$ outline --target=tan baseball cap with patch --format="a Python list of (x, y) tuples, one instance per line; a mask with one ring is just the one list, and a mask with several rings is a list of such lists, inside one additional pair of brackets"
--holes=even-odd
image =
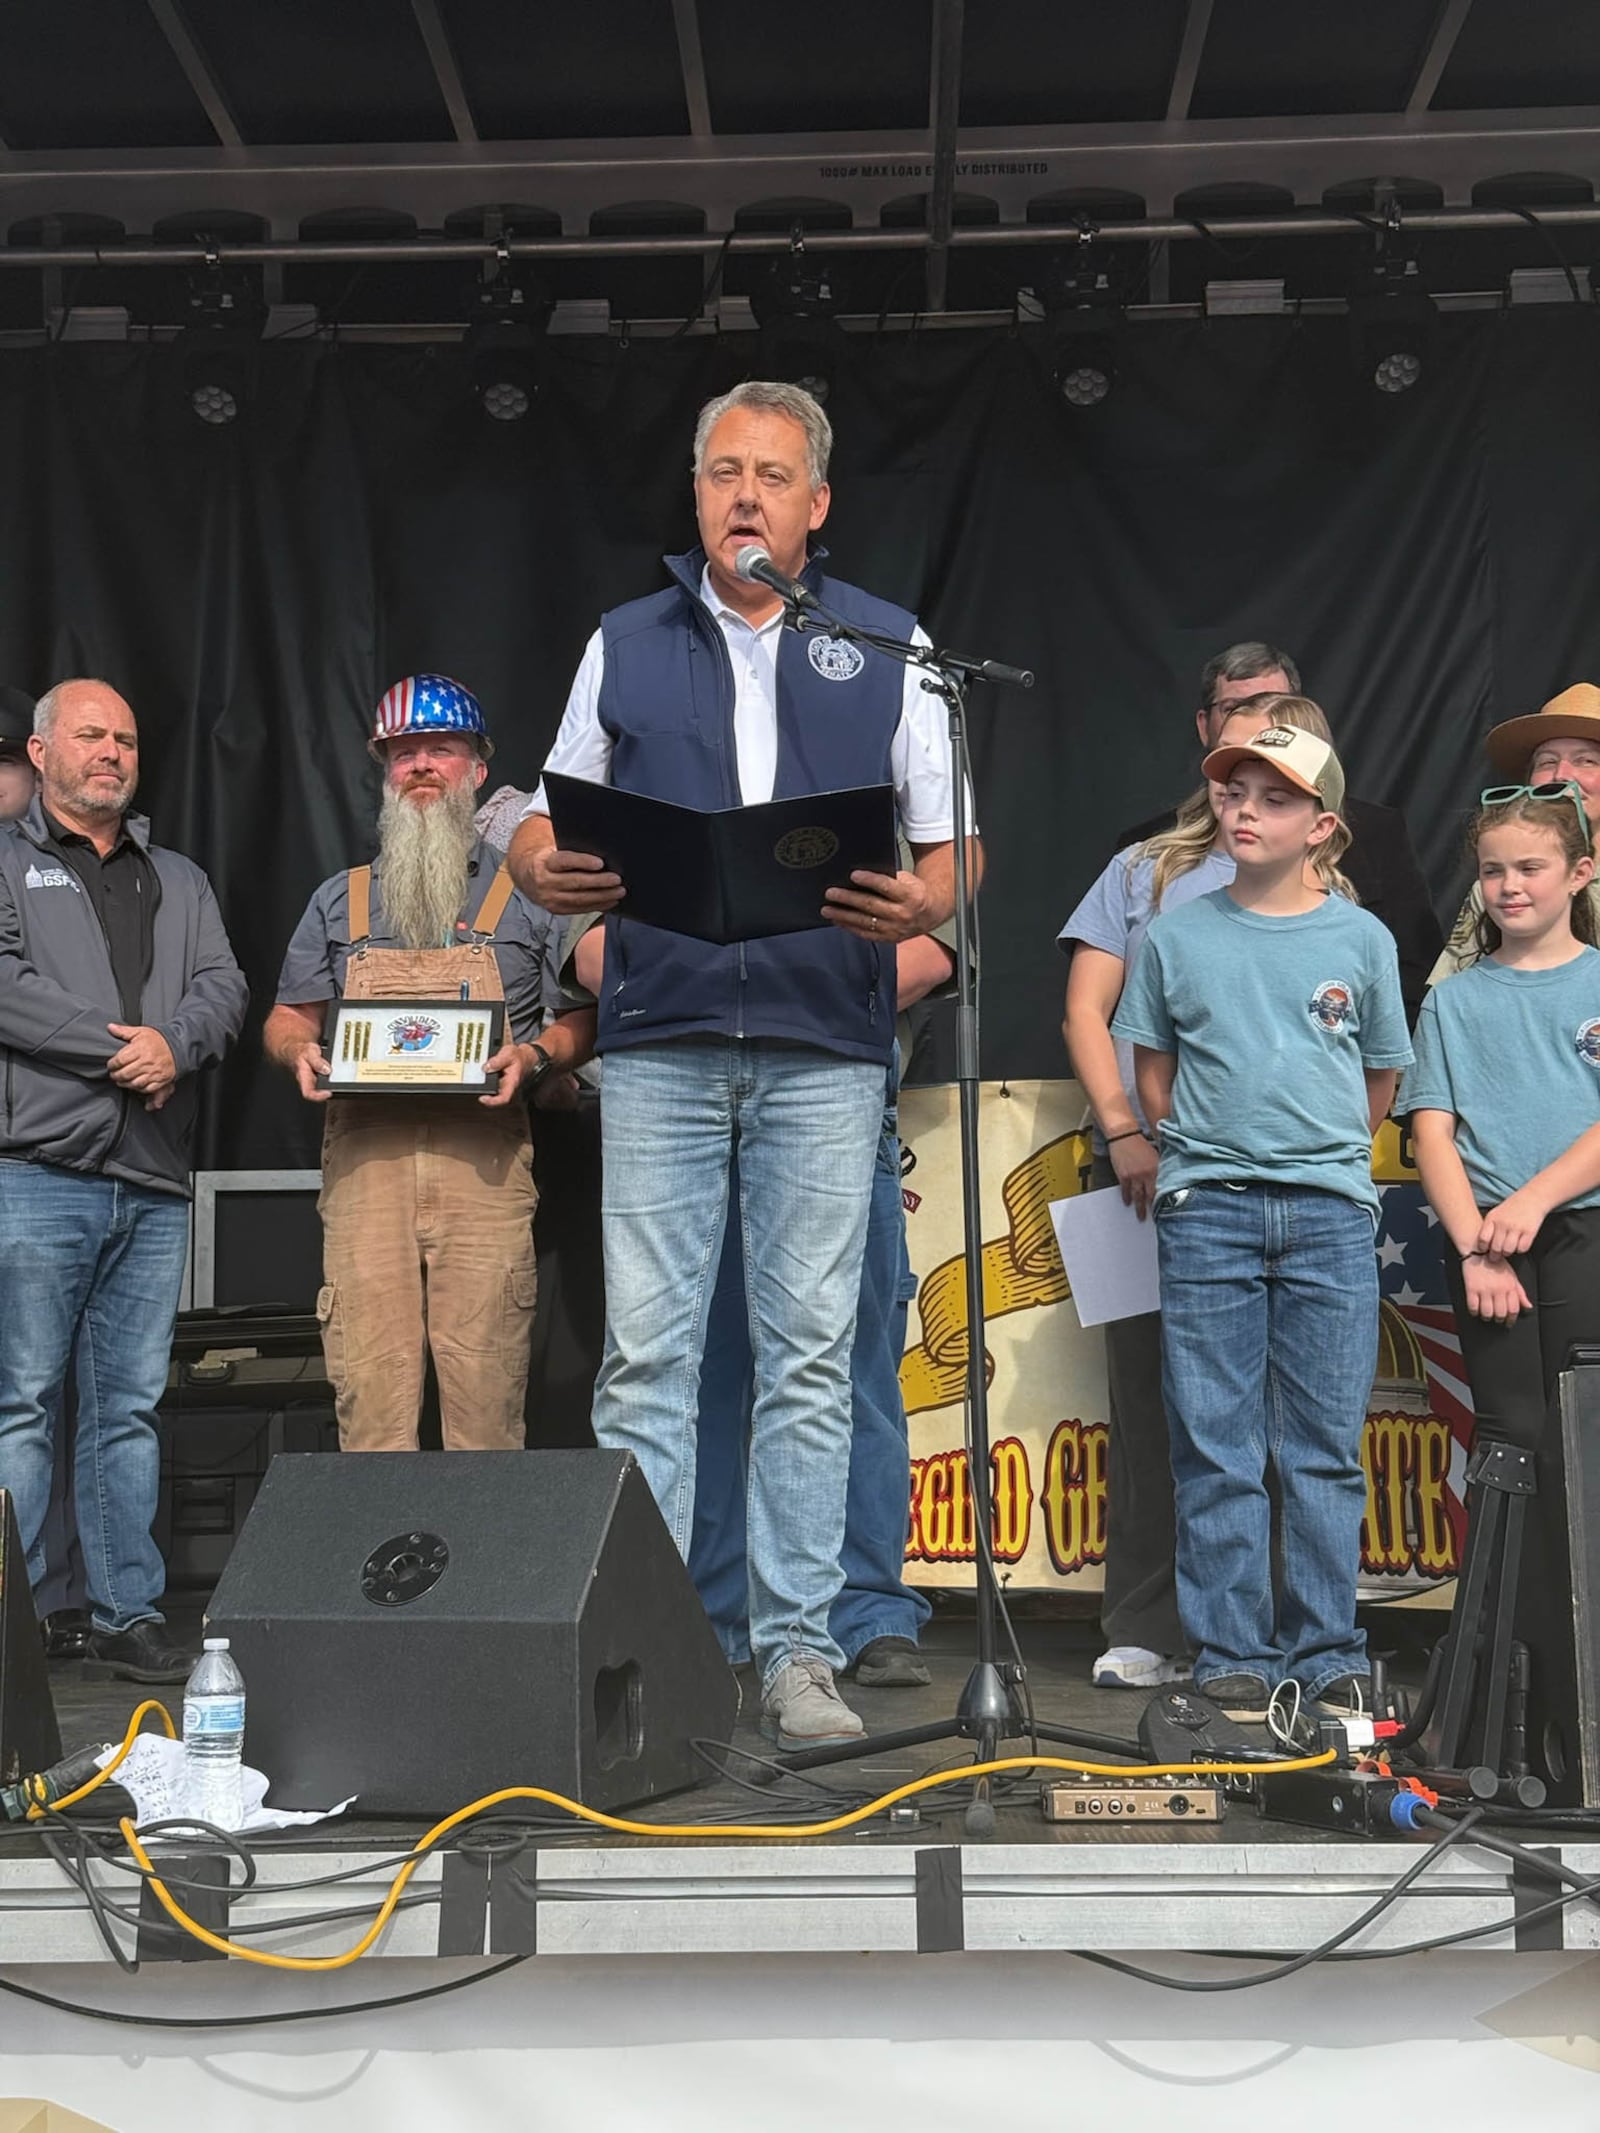
[(1600, 745), (1600, 687), (1584, 681), (1570, 686), (1544, 705), (1538, 713), (1521, 716), (1495, 726), (1486, 737), (1486, 753), (1491, 767), (1503, 777), (1521, 779), (1525, 774), (1533, 751), (1544, 741), (1558, 737), (1584, 737)]
[(1222, 783), (1242, 760), (1251, 759), (1265, 763), (1285, 779), (1319, 801), (1326, 810), (1341, 815), (1346, 791), (1343, 769), (1331, 744), (1310, 731), (1284, 726), (1269, 726), (1249, 739), (1213, 750), (1202, 762), (1204, 776)]

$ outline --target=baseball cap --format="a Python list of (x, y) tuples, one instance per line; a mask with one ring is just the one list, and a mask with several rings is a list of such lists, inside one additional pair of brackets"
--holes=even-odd
[(1225, 782), (1240, 761), (1249, 757), (1267, 764), (1286, 780), (1319, 801), (1325, 810), (1341, 815), (1345, 797), (1345, 777), (1339, 760), (1331, 744), (1311, 732), (1285, 726), (1269, 726), (1247, 741), (1232, 743), (1210, 752), (1201, 766), (1206, 777)]
[(34, 699), (25, 692), (12, 686), (0, 684), (0, 751), (8, 752), (23, 749), (33, 730)]
[(1524, 715), (1498, 724), (1486, 737), (1486, 752), (1493, 770), (1508, 778), (1522, 778), (1534, 750), (1547, 739), (1587, 736), (1600, 742), (1600, 689), (1591, 683), (1577, 683), (1570, 686), (1544, 705), (1538, 713)]

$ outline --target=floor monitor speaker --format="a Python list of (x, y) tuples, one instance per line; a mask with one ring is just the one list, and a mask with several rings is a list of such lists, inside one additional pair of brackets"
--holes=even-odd
[(736, 1683), (636, 1462), (622, 1452), (574, 1450), (519, 1453), (284, 1454), (272, 1462), (208, 1610), (208, 1633), (228, 1636), (247, 1685), (246, 1759), (268, 1776), (274, 1804), (327, 1807), (354, 1794), (357, 1813), (438, 1816), (504, 1786), (535, 1783), (603, 1809), (649, 1799), (708, 1777), (693, 1741), (728, 1739), (737, 1709)]
[(1545, 1780), (1552, 1803), (1600, 1810), (1600, 1349), (1576, 1349), (1560, 1377), (1537, 1456), (1538, 1494), (1530, 1499), (1515, 1618), (1517, 1635), (1527, 1646), (1530, 1660), (1527, 1723), (1528, 1760), (1534, 1772)]
[(0, 1785), (12, 1785), (24, 1776), (44, 1770), (60, 1760), (62, 1752), (42, 1641), (11, 1494), (0, 1489)]

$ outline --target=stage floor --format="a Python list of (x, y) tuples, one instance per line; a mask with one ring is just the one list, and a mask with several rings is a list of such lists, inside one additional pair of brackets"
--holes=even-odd
[[(1081, 1602), (1046, 1596), (1014, 1607), (1014, 1623), (1037, 1719), (1125, 1743), (1130, 1757), (1138, 1756), (1137, 1729), (1146, 1694), (1091, 1686), (1090, 1667), (1104, 1640)], [(805, 1789), (817, 1795), (814, 1809), (778, 1808), (708, 1770), (706, 1784), (621, 1813), (625, 1818), (662, 1823), (821, 1820), (858, 1800), (876, 1797), (932, 1771), (972, 1761), (971, 1744), (954, 1740), (905, 1748), (815, 1772)], [(1163, 1841), (1202, 1846), (1234, 1841), (1245, 1824), (1256, 1842), (1304, 1841), (1307, 1832), (1259, 1817), (1245, 1804), (1229, 1801), (1222, 1822), (1082, 1826), (1046, 1823), (1039, 1806), (1039, 1783), (1067, 1773), (1043, 1771), (1035, 1779), (1022, 1772), (999, 1781), (996, 1838), (1009, 1844), (1074, 1845), (1089, 1835), (1133, 1843)], [(974, 1626), (970, 1602), (943, 1602), (922, 1639), (933, 1682), (927, 1688), (865, 1689), (846, 1681), (842, 1691), (873, 1733), (922, 1727), (952, 1714), (972, 1663)], [(84, 1680), (79, 1666), (54, 1667), (51, 1678), (65, 1754), (96, 1741), (119, 1740), (136, 1705), (158, 1695), (181, 1728), (181, 1693)], [(880, 1817), (864, 1834), (899, 1841), (960, 1841), (965, 1793), (956, 1786), (948, 1793), (921, 1794), (914, 1803), (919, 1822), (891, 1832)], [(412, 1841), (427, 1825), (420, 1822), (361, 1818), (359, 1801), (340, 1821), (299, 1833), (297, 1842), (371, 1833)], [(743, 1703), (731, 1746), (754, 1757), (776, 1753), (759, 1728), (759, 1683), (752, 1668), (738, 1670)], [(644, 1845), (670, 1841), (578, 1828), (549, 1832), (540, 1842), (559, 1846)], [(167, 1602), (173, 1635), (199, 1646), (200, 1602)], [(1418, 1632), (1408, 1623), (1393, 1641), (1402, 1680), (1420, 1678)], [(1071, 1759), (1106, 1760), (1097, 1750), (1042, 1743), (1042, 1753)], [(846, 1832), (792, 1842), (859, 1847), (865, 1836)], [(1001, 1755), (1022, 1755), (1027, 1741), (1003, 1744)], [(1391, 1617), (1373, 1636), (1375, 1648), (1385, 1628), (1403, 1628)], [(1338, 1832), (1312, 1832), (1339, 1844)]]
[[(964, 1788), (917, 1798), (914, 1817), (817, 1838), (637, 1836), (528, 1823), (486, 1841), (428, 1855), (375, 1952), (416, 1956), (1060, 1949), (1301, 1953), (1357, 1919), (1417, 1857), (1419, 1839), (1365, 1840), (1263, 1817), (1249, 1801), (1228, 1801), (1221, 1823), (1045, 1823), (1036, 1771), (1005, 1780), (994, 1839), (975, 1845), (963, 1830)], [(361, 1819), (358, 1807), (345, 1817), (255, 1842), (258, 1884), (246, 1894), (235, 1864), (227, 1930), (282, 1926), (260, 1944), (300, 1956), (334, 1953), (356, 1938), (422, 1824)], [(1507, 1861), (1465, 1841), (1452, 1846), (1353, 1945), (1398, 1948), (1464, 1929), (1489, 1929), (1474, 1945), (1490, 1949), (1600, 1948), (1600, 1911), (1588, 1903), (1527, 1921), (1544, 1893), (1517, 1879)], [(722, 1779), (640, 1809), (637, 1819), (664, 1824), (820, 1819), (926, 1772), (972, 1759), (960, 1741), (897, 1750), (819, 1773), (801, 1795), (758, 1794)], [(87, 1906), (33, 1832), (0, 1835), (0, 1941), (7, 1963), (110, 1960)], [(1142, 1697), (1088, 1685), (1098, 1631), (1088, 1620), (1030, 1619), (1017, 1624), (1037, 1715), (1042, 1720), (1133, 1739)], [(874, 1731), (931, 1723), (952, 1710), (970, 1665), (971, 1616), (940, 1614), (925, 1639), (934, 1679), (927, 1690), (848, 1691)], [(85, 1683), (70, 1666), (53, 1674), (65, 1749), (119, 1736), (143, 1692), (126, 1685)], [(108, 1927), (142, 1961), (176, 1958), (181, 1938), (159, 1918), (147, 1893), (145, 1924)], [(1600, 1843), (1545, 1840), (1553, 1854), (1586, 1876), (1600, 1875)], [(750, 1674), (734, 1747), (764, 1753)], [(95, 1880), (136, 1913), (137, 1884), (101, 1866)], [(175, 1611), (177, 1633), (196, 1628)]]

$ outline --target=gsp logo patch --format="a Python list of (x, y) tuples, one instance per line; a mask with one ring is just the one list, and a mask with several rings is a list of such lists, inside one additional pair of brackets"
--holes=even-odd
[(69, 870), (52, 865), (41, 868), (35, 863), (30, 863), (24, 875), (24, 887), (29, 890), (48, 888), (68, 887), (75, 893), (81, 894), (81, 887), (76, 877)]

